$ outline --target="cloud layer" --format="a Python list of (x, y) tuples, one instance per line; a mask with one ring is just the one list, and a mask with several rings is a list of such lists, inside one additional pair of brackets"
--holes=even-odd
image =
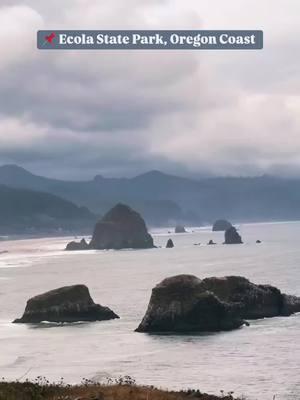
[[(270, 11), (271, 2), (246, 1), (242, 11), (235, 1), (214, 0), (200, 7), (198, 2), (139, 0), (100, 2), (88, 0), (65, 0), (63, 10), (59, 0), (48, 2), (29, 0), (21, 2), (4, 0), (0, 9), (0, 75), (0, 163), (18, 163), (36, 172), (70, 178), (83, 178), (99, 173), (112, 176), (133, 175), (151, 169), (161, 169), (174, 173), (192, 175), (253, 175), (267, 173), (300, 175), (300, 58), (297, 40), (300, 29), (297, 17), (300, 13), (300, 3), (292, 0), (272, 2), (272, 15)], [(147, 51), (117, 52), (84, 51), (64, 52), (39, 52), (36, 48), (36, 30), (53, 28), (62, 29), (265, 29), (265, 50), (255, 52), (173, 52)]]

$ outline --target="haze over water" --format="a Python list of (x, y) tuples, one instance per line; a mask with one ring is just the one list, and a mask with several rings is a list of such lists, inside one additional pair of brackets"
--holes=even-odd
[[(152, 335), (133, 332), (145, 313), (149, 300), (152, 287), (168, 276), (185, 273), (193, 274), (201, 278), (212, 276), (239, 275), (247, 277), (255, 283), (269, 283), (290, 294), (300, 295), (300, 222), (253, 224), (239, 226), (245, 245), (222, 245), (224, 233), (212, 233), (209, 228), (194, 228), (194, 233), (171, 235), (164, 230), (154, 232), (155, 245), (165, 246), (167, 239), (171, 236), (176, 246), (172, 249), (161, 248), (148, 250), (68, 252), (62, 251), (69, 239), (64, 238), (37, 239), (0, 242), (0, 251), (7, 250), (6, 254), (0, 254), (0, 375), (7, 379), (34, 378), (39, 375), (45, 376), (50, 380), (58, 380), (62, 377), (69, 383), (80, 382), (82, 378), (99, 379), (129, 375), (141, 383), (172, 389), (195, 388), (217, 394), (221, 391), (234, 391), (236, 395), (244, 394), (248, 399), (272, 400), (274, 394), (278, 400), (296, 400), (300, 398), (300, 315), (252, 321), (250, 326), (231, 332), (195, 335)], [(28, 298), (54, 288), (77, 283), (86, 283), (95, 302), (110, 306), (122, 319), (104, 322), (69, 324), (13, 325), (10, 321), (22, 315)], [(210, 238), (219, 243), (215, 246), (205, 246)], [(263, 241), (260, 245), (255, 244), (256, 238)], [(201, 242), (202, 246), (192, 245)]]

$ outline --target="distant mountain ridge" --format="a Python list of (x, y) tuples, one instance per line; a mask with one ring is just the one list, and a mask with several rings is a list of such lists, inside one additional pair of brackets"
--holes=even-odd
[(149, 225), (170, 225), (181, 222), (197, 226), (201, 221), (210, 223), (219, 218), (227, 218), (233, 221), (248, 221), (271, 220), (300, 219), (300, 179), (285, 179), (269, 176), (242, 178), (225, 177), (221, 178), (208, 178), (196, 180), (166, 174), (159, 171), (151, 171), (132, 178), (106, 178), (100, 175), (89, 181), (70, 181), (47, 178), (35, 175), (16, 165), (5, 165), (0, 168), (0, 183), (17, 188), (24, 188), (51, 193), (73, 202), (79, 206), (87, 206), (93, 213), (102, 214), (118, 202), (128, 204), (143, 214)]
[(84, 207), (79, 207), (72, 203), (49, 193), (35, 191), (27, 189), (19, 189), (13, 188), (0, 184), (0, 234), (25, 233), (33, 234), (43, 232), (43, 233), (58, 232), (73, 232), (86, 230), (90, 231), (97, 218), (97, 217)]

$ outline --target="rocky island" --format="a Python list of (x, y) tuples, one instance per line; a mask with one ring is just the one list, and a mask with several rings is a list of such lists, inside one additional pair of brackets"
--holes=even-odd
[(95, 249), (99, 250), (110, 249), (115, 249), (115, 250), (132, 248), (133, 249), (145, 249), (154, 247), (152, 236), (148, 232), (145, 222), (139, 213), (138, 213), (126, 205), (119, 203), (110, 210), (95, 226), (91, 242), (88, 245), (84, 239), (80, 242), (71, 242), (67, 245), (66, 250), (80, 250)]
[(225, 231), (230, 228), (231, 228), (232, 224), (228, 221), (224, 219), (218, 219), (220, 220), (216, 220), (214, 224), (213, 223), (212, 231)]
[(177, 225), (175, 228), (175, 233), (187, 233), (187, 232), (184, 226), (182, 225)]
[(216, 331), (236, 329), (247, 323), (247, 320), (278, 316), (287, 316), (300, 311), (300, 298), (283, 294), (279, 289), (269, 285), (255, 285), (245, 278), (237, 276), (231, 276), (219, 278), (214, 277), (201, 280), (194, 275), (178, 275), (164, 280), (153, 289), (148, 308), (144, 317), (136, 331), (141, 332), (176, 332), (181, 333), (199, 331)]
[(235, 227), (231, 226), (230, 228), (225, 231), (225, 244), (243, 244), (242, 239), (237, 230)]
[(84, 285), (73, 285), (59, 288), (34, 297), (28, 300), (24, 313), (22, 317), (13, 321), (15, 323), (39, 323), (43, 321), (55, 322), (59, 323), (64, 322), (93, 321), (99, 321), (120, 318), (111, 309), (94, 303), (90, 295), (88, 288)]

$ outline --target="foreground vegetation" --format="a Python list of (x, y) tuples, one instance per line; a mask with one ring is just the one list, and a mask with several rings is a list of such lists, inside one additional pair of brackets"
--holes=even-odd
[(149, 387), (137, 386), (131, 377), (120, 378), (116, 381), (105, 384), (98, 384), (91, 381), (85, 380), (79, 385), (72, 386), (64, 384), (63, 380), (57, 384), (52, 384), (43, 378), (38, 377), (35, 382), (31, 382), (27, 381), (23, 382), (6, 382), (4, 381), (0, 382), (0, 400), (186, 400), (190, 399), (209, 400), (234, 400), (233, 393), (221, 393), (221, 396), (217, 396), (205, 394), (199, 391), (191, 390), (177, 392), (160, 390), (153, 387)]

